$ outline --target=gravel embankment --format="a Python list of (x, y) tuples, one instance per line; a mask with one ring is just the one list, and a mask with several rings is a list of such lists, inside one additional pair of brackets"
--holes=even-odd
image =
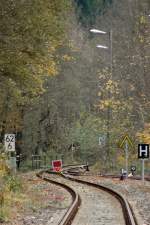
[(20, 174), (22, 181), (23, 179), (24, 187), (24, 191), (22, 197), (23, 195), (24, 201), (19, 204), (17, 203), (15, 199), (14, 198), (14, 203), (12, 206), (11, 218), (6, 222), (2, 224), (4, 225), (56, 225), (60, 220), (63, 216), (65, 212), (66, 212), (72, 201), (72, 198), (68, 192), (64, 189), (60, 187), (50, 183), (43, 181), (35, 176), (35, 173), (31, 172), (33, 173)]
[(120, 203), (119, 202), (115, 197), (104, 191), (99, 189), (72, 181), (68, 180), (58, 176), (48, 175), (49, 176), (54, 179), (60, 181), (58, 182), (64, 183), (68, 185), (74, 189), (80, 195), (81, 199), (81, 205), (76, 216), (75, 217), (72, 223), (72, 225), (125, 225), (123, 214)]
[(110, 187), (115, 190), (116, 190), (124, 195), (131, 205), (131, 207), (132, 207), (136, 217), (138, 219), (139, 225), (150, 225), (150, 182), (146, 181), (145, 181), (143, 185), (142, 181), (132, 180), (128, 179), (128, 180), (121, 181), (118, 179), (117, 178), (113, 179), (109, 178), (105, 178), (98, 176), (89, 176), (91, 177), (86, 176), (82, 176), (78, 178), (82, 179), (87, 180), (95, 183), (102, 184), (106, 186)]

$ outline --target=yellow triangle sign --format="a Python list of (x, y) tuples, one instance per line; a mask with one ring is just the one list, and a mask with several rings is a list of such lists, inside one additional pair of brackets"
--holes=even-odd
[(128, 143), (128, 146), (129, 144), (132, 148), (133, 146), (133, 145), (132, 141), (128, 135), (125, 135), (121, 141), (120, 140), (119, 147), (121, 148), (126, 144), (124, 143)]

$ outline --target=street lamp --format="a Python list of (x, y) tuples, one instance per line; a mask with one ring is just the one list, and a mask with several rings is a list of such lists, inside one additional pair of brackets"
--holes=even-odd
[(112, 57), (113, 59), (112, 54), (112, 30), (111, 30), (108, 32), (103, 31), (101, 30), (95, 29), (91, 29), (90, 32), (96, 34), (108, 34), (109, 36), (109, 40), (110, 44), (109, 48), (108, 46), (99, 45), (95, 46), (98, 48), (109, 49), (110, 51), (110, 66), (111, 72), (110, 70), (111, 73), (111, 77), (112, 75), (112, 63), (113, 65), (112, 61)]
[(107, 32), (101, 30), (95, 29), (91, 29), (90, 32), (98, 34), (106, 34)]
[[(95, 47), (105, 49), (109, 49), (110, 55), (110, 78), (112, 78), (113, 66), (112, 68), (113, 62), (112, 47), (112, 30), (111, 30), (108, 32), (107, 32), (100, 30), (96, 29), (92, 29), (89, 31), (95, 34), (108, 34), (109, 36), (109, 47), (104, 45), (98, 45)], [(108, 107), (107, 118), (107, 137), (108, 153), (108, 157), (110, 152), (109, 150), (110, 134), (109, 136), (110, 122), (110, 116), (111, 110), (110, 112), (110, 107)], [(108, 95), (108, 97), (109, 99), (111, 94), (109, 90)]]
[(108, 49), (108, 46), (98, 45), (95, 47), (99, 48)]

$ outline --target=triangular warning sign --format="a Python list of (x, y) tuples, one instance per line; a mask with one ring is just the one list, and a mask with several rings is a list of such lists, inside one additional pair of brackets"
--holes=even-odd
[(128, 135), (125, 135), (120, 142), (119, 145), (120, 148), (124, 148), (123, 147), (127, 142), (129, 146), (130, 145), (132, 148), (133, 146), (133, 145), (132, 141)]

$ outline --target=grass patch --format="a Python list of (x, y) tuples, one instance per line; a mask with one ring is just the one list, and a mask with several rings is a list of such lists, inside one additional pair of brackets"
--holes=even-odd
[(7, 165), (7, 162), (8, 158), (6, 154), (2, 152), (0, 154), (0, 222), (8, 221), (14, 212), (14, 206), (17, 205), (21, 205), (22, 198), (21, 197), (22, 192), (23, 188), (22, 187), (22, 183), (19, 177), (13, 174), (12, 173)]

